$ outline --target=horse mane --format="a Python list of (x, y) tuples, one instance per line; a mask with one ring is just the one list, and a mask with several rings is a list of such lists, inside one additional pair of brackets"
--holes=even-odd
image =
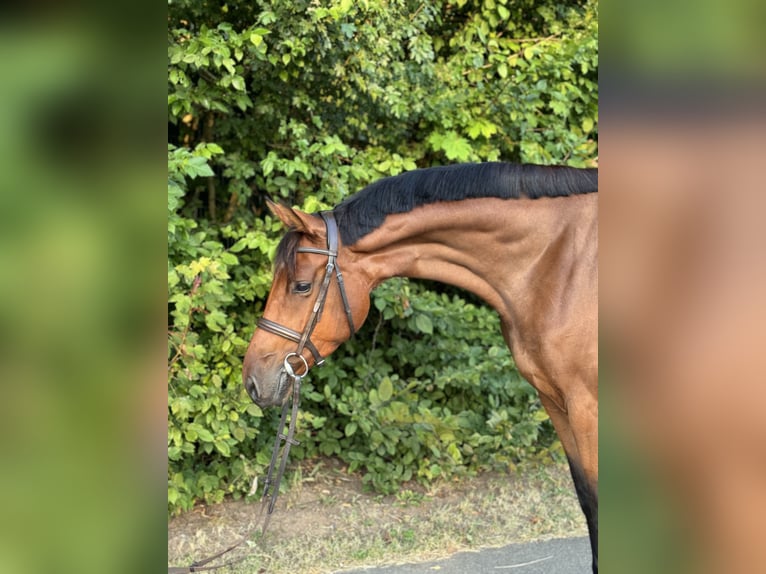
[[(408, 212), (419, 206), (431, 203), (493, 197), (505, 199), (559, 197), (598, 192), (598, 170), (594, 168), (581, 169), (564, 166), (547, 166), (489, 162), (458, 164), (414, 170), (376, 181), (342, 202), (333, 210), (344, 245), (351, 245), (380, 226), (388, 215)], [(286, 269), (290, 283), (295, 280), (295, 253), (302, 234), (295, 230), (288, 230), (278, 246), (275, 258), (275, 270)]]
[(376, 181), (342, 202), (333, 209), (344, 245), (351, 245), (380, 226), (388, 215), (408, 212), (419, 206), (431, 203), (493, 197), (506, 199), (558, 197), (598, 192), (598, 170), (594, 168), (581, 169), (564, 166), (549, 166), (487, 162), (449, 165), (411, 171)]

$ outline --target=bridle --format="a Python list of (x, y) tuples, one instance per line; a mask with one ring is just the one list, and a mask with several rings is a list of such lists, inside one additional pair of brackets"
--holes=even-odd
[[(326, 226), (327, 248), (299, 247), (296, 252), (326, 255), (327, 259), (324, 277), (310, 316), (302, 334), (268, 319), (262, 318), (258, 321), (258, 327), (266, 331), (298, 343), (296, 351), (288, 353), (283, 360), (283, 368), (287, 378), (292, 379), (293, 390), (291, 408), (286, 401), (282, 409), (281, 417), (262, 496), (261, 514), (266, 502), (270, 497), (266, 519), (263, 524), (263, 533), (265, 533), (278, 495), (280, 482), (285, 470), (287, 460), (291, 446), (299, 443), (294, 437), (299, 407), (301, 382), (309, 370), (308, 362), (302, 354), (304, 348), (308, 348), (314, 359), (316, 365), (322, 365), (324, 359), (310, 340), (311, 335), (322, 316), (333, 272), (336, 276), (351, 336), (355, 333), (353, 318), (341, 271), (337, 263), (339, 241), (337, 224), (334, 215), (331, 211), (319, 212)], [(304, 371), (298, 374), (289, 360), (294, 357), (303, 363)], [(283, 433), (288, 410), (292, 411), (287, 433)], [(284, 447), (276, 474), (279, 451), (284, 442)]]
[[(283, 368), (287, 378), (292, 379), (293, 390), (291, 408), (286, 401), (282, 409), (281, 417), (263, 492), (261, 513), (266, 501), (270, 497), (267, 515), (263, 525), (263, 533), (265, 533), (278, 495), (280, 482), (283, 475), (291, 446), (299, 443), (294, 437), (299, 407), (301, 382), (310, 369), (308, 363), (302, 352), (306, 347), (312, 355), (316, 365), (322, 365), (324, 359), (309, 338), (322, 316), (333, 272), (336, 277), (351, 337), (356, 331), (341, 271), (337, 263), (339, 241), (337, 224), (334, 215), (331, 211), (324, 211), (319, 213), (325, 223), (327, 248), (297, 247), (296, 252), (324, 255), (328, 256), (324, 277), (310, 316), (302, 334), (280, 324), (262, 317), (258, 322), (258, 327), (268, 332), (298, 343), (296, 351), (288, 353), (283, 360)], [(298, 374), (289, 360), (294, 357), (303, 363), (304, 371)], [(283, 433), (288, 410), (292, 411), (287, 434)], [(284, 443), (278, 470), (275, 475), (280, 449)]]
[(327, 242), (327, 249), (308, 247), (298, 247), (296, 252), (324, 255), (328, 256), (324, 277), (310, 316), (302, 333), (296, 331), (263, 317), (257, 323), (258, 327), (268, 332), (298, 343), (298, 349), (293, 353), (288, 354), (285, 360), (296, 355), (302, 359), (308, 372), (308, 366), (302, 355), (304, 348), (308, 349), (315, 361), (315, 365), (320, 365), (325, 361), (310, 338), (322, 315), (334, 270), (336, 276), (343, 305), (351, 336), (356, 332), (342, 274), (337, 262), (338, 250), (338, 228), (332, 211), (324, 211), (319, 213), (325, 223)]
[[(298, 247), (296, 252), (324, 255), (328, 257), (325, 269), (325, 274), (310, 317), (302, 333), (293, 330), (273, 321), (263, 318), (258, 321), (258, 327), (268, 332), (298, 343), (296, 351), (288, 353), (284, 358), (283, 367), (287, 377), (292, 379), (293, 390), (291, 408), (286, 401), (283, 407), (270, 463), (265, 481), (259, 519), (266, 508), (266, 516), (262, 526), (262, 534), (265, 534), (279, 491), (280, 482), (283, 475), (291, 446), (299, 443), (294, 437), (299, 407), (301, 382), (309, 370), (308, 362), (302, 354), (304, 348), (309, 350), (317, 365), (321, 365), (325, 360), (310, 339), (311, 335), (322, 316), (333, 273), (336, 277), (351, 337), (356, 331), (341, 271), (337, 263), (339, 241), (337, 224), (334, 215), (331, 211), (319, 212), (325, 224), (327, 235), (327, 248)], [(242, 557), (213, 567), (209, 564), (248, 543), (253, 532), (250, 531), (238, 541), (220, 552), (185, 567), (169, 567), (168, 574), (184, 574), (219, 569), (240, 562)], [(298, 375), (290, 361), (294, 357), (303, 363), (304, 371)], [(283, 432), (289, 410), (291, 415), (287, 433)]]

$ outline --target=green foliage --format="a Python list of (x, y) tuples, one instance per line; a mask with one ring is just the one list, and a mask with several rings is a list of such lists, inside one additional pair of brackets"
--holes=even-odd
[[(306, 385), (303, 421), (307, 434), (298, 450), (305, 455), (335, 455), (350, 463), (350, 470), (365, 469), (364, 480), (381, 492), (392, 492), (400, 483), (411, 479), (430, 480), (487, 468), (509, 468), (522, 458), (547, 453), (554, 437), (533, 389), (520, 378), (500, 334), (498, 317), (487, 308), (466, 302), (462, 297), (432, 291), (404, 280), (393, 280), (377, 289), (373, 295), (376, 310), (358, 337), (348, 343), (331, 367), (318, 370)], [(312, 413), (322, 411), (321, 418)]]
[[(264, 210), (265, 197), (283, 200), (310, 212), (329, 207), (378, 178), (421, 167), (459, 161), (500, 160), (593, 165), (597, 154), (597, 14), (595, 2), (460, 0), (454, 3), (365, 0), (312, 3), (299, 0), (236, 2), (218, 6), (183, 0), (169, 4), (168, 351), (168, 499), (171, 512), (189, 508), (196, 500), (219, 501), (224, 495), (242, 496), (267, 463), (278, 413), (262, 411), (250, 402), (241, 386), (241, 361), (271, 283), (271, 262), (282, 228)], [(371, 486), (386, 493), (408, 479), (427, 481), (490, 467), (506, 467), (559, 448), (532, 388), (521, 380), (505, 347), (494, 312), (449, 288), (394, 279), (373, 293), (373, 309), (365, 327), (306, 381), (296, 457), (337, 456), (361, 471)]]

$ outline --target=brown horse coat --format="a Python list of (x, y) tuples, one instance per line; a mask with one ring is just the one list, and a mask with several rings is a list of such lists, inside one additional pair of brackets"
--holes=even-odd
[[(369, 292), (388, 278), (400, 276), (435, 280), (461, 287), (481, 297), (499, 313), (504, 336), (520, 373), (535, 387), (565, 449), (577, 491), (590, 530), (595, 572), (597, 568), (598, 398), (598, 197), (595, 170), (499, 164), (479, 164), (410, 172), (370, 186), (334, 210), (343, 240), (339, 247), (337, 261), (342, 270), (355, 327), (360, 327), (369, 312)], [(314, 253), (295, 253), (296, 246), (326, 248), (325, 225), (321, 218), (274, 204), (272, 210), (292, 231), (291, 239), (281, 245), (272, 289), (263, 315), (300, 333), (310, 316), (316, 293), (296, 291), (297, 283), (317, 285), (324, 276), (324, 258)], [(295, 343), (258, 328), (254, 334), (244, 360), (243, 379), (251, 396), (261, 407), (285, 402), (290, 386), (278, 383), (284, 379), (283, 358), (295, 349)], [(310, 338), (324, 357), (351, 336), (337, 289), (330, 289), (322, 317)], [(365, 217), (365, 202), (378, 210)], [(398, 194), (409, 198), (400, 204)], [(312, 356), (303, 354), (310, 365)]]

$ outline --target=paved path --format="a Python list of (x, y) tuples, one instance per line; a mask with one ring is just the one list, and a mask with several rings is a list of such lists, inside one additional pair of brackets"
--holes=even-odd
[(447, 559), (423, 563), (367, 568), (343, 571), (336, 574), (568, 574), (591, 574), (591, 559), (588, 537), (579, 538), (559, 539), (527, 543), (512, 544), (505, 547), (458, 553)]

